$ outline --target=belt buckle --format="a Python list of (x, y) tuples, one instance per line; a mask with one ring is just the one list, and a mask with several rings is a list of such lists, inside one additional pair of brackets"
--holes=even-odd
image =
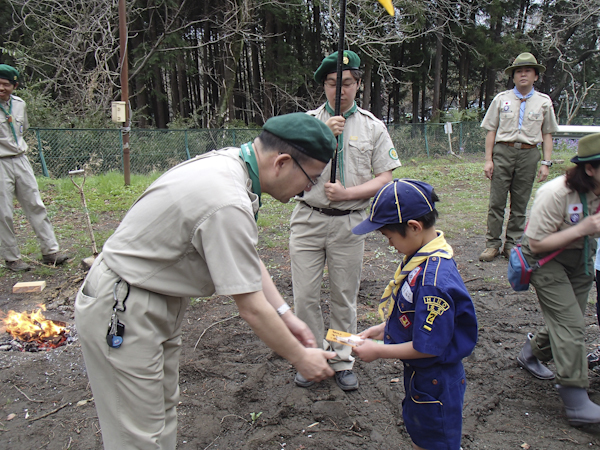
[(522, 143), (519, 142), (515, 142), (514, 144), (514, 148), (519, 149), (523, 148), (522, 147)]

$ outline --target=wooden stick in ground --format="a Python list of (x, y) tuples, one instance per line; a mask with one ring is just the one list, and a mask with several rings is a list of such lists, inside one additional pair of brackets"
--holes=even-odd
[[(92, 250), (94, 257), (98, 255), (98, 252), (93, 230), (85, 197), (83, 187), (85, 183), (86, 177), (85, 170), (81, 169), (80, 170), (68, 171), (72, 182), (78, 189), (80, 193), (81, 198), (86, 219), (88, 231), (89, 233), (92, 245)], [(83, 175), (83, 180), (80, 186), (76, 183), (73, 177), (75, 175)]]

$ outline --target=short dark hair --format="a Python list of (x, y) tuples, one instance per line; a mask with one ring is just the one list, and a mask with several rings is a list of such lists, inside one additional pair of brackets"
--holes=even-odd
[(566, 185), (573, 190), (581, 194), (585, 194), (596, 189), (598, 184), (595, 179), (587, 174), (585, 168), (587, 164), (591, 165), (596, 170), (600, 165), (600, 160), (579, 163), (566, 170)]
[(289, 154), (299, 162), (307, 162), (313, 158), (300, 151), (290, 144), (272, 133), (263, 129), (258, 137), (262, 144), (265, 152), (276, 152)]
[[(437, 210), (433, 208), (433, 210), (418, 218), (414, 219), (415, 220), (422, 223), (424, 229), (429, 229), (434, 226), (439, 215)], [(399, 233), (402, 237), (406, 237), (406, 232), (408, 225), (407, 223), (396, 223), (392, 224), (386, 224), (378, 230), (386, 230), (392, 232)], [(439, 198), (436, 193), (432, 189), (431, 196), (431, 202), (438, 202)]]
[[(540, 77), (539, 76), (540, 73), (538, 68), (536, 67), (529, 66), (525, 66), (525, 67), (529, 67), (534, 69), (536, 76)], [(511, 79), (514, 78), (515, 71), (518, 69), (516, 68), (512, 70)]]
[[(349, 70), (353, 78), (357, 81), (361, 80), (363, 75), (363, 71), (359, 69), (346, 69), (344, 70)], [(327, 80), (327, 75), (323, 78), (322, 82), (323, 86)], [(337, 72), (332, 72), (335, 73)]]

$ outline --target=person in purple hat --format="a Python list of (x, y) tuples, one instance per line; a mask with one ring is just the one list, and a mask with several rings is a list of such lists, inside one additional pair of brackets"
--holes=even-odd
[(404, 384), (406, 396), (402, 403), (403, 419), (415, 449), (440, 450), (459, 450), (461, 446), (462, 413), (466, 382), (462, 359), (471, 354), (477, 342), (477, 321), (473, 303), (453, 259), (453, 251), (441, 232), (434, 227), (438, 214), (434, 203), (439, 200), (431, 185), (424, 182), (397, 178), (383, 187), (374, 197), (369, 217), (353, 229), (354, 234), (363, 234), (378, 230), (389, 240), (389, 244), (405, 257), (384, 292), (378, 308), (383, 321), (380, 325), (371, 327), (358, 335), (364, 339), (352, 352), (367, 363), (379, 358), (400, 359), (404, 362)]

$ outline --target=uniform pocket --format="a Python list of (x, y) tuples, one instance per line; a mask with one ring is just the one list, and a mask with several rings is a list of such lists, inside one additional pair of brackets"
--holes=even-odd
[(373, 150), (371, 143), (367, 140), (356, 140), (354, 141), (349, 141), (348, 146), (349, 154), (347, 159), (349, 163), (348, 169), (352, 174), (365, 176), (365, 171), (368, 175), (367, 179), (371, 178), (370, 170), (371, 164), (371, 157)]

